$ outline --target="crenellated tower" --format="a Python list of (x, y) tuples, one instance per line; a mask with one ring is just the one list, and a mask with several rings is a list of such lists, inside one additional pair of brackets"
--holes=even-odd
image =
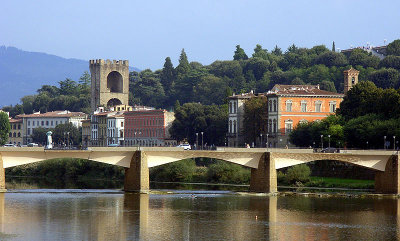
[(129, 60), (109, 60), (97, 59), (95, 60), (90, 60), (89, 64), (91, 75), (91, 110), (94, 111), (97, 107), (102, 106), (109, 107), (122, 104), (124, 105), (128, 105), (129, 97)]

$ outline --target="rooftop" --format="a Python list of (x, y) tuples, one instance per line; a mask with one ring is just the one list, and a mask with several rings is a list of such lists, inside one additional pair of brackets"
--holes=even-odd
[(65, 111), (55, 111), (43, 113), (38, 112), (31, 114), (25, 114), (17, 115), (17, 118), (49, 118), (76, 117), (85, 117), (86, 115), (85, 113), (81, 112), (71, 112), (67, 110), (63, 110)]
[(267, 95), (273, 95), (271, 94), (280, 95), (291, 95), (308, 96), (312, 95), (319, 96), (328, 96), (343, 97), (344, 95), (339, 93), (331, 92), (319, 89), (319, 85), (281, 85), (277, 84), (271, 90), (267, 92)]

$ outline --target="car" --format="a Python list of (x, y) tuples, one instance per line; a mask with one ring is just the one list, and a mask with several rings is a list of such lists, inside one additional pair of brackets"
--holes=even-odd
[(109, 144), (108, 147), (119, 147), (121, 145), (117, 144)]
[(324, 149), (320, 152), (325, 153), (336, 153), (338, 151), (337, 148), (331, 147), (329, 147)]
[(38, 144), (34, 143), (30, 143), (26, 146), (31, 147), (38, 147)]
[(182, 149), (186, 150), (191, 150), (191, 146), (188, 144), (181, 144), (176, 147), (184, 148)]
[(16, 145), (12, 144), (5, 144), (4, 147), (16, 147)]

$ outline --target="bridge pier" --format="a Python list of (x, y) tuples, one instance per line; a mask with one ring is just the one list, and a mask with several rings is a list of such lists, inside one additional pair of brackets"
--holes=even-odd
[(4, 168), (3, 161), (1, 153), (0, 154), (0, 193), (5, 192), (7, 191), (5, 185), (5, 172)]
[(257, 169), (251, 169), (250, 190), (251, 192), (272, 193), (277, 193), (277, 173), (275, 167), (275, 161), (271, 152), (265, 152), (262, 156), (259, 162)]
[(131, 159), (130, 168), (125, 168), (124, 191), (131, 192), (148, 193), (150, 188), (149, 185), (149, 171), (147, 159), (145, 153), (141, 151), (135, 151)]
[(398, 194), (400, 194), (400, 189), (399, 168), (399, 155), (397, 154), (398, 155), (393, 155), (391, 156), (386, 164), (385, 170), (384, 172), (378, 171), (375, 174), (375, 191), (379, 193)]

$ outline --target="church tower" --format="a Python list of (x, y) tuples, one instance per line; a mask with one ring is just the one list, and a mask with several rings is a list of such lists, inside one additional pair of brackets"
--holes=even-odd
[(344, 73), (344, 94), (346, 95), (349, 90), (355, 85), (358, 83), (358, 79), (359, 71), (352, 68), (348, 69), (350, 70), (346, 70), (342, 73)]
[(94, 111), (100, 106), (109, 107), (122, 104), (124, 105), (128, 105), (129, 97), (129, 64), (128, 60), (108, 60), (98, 59), (96, 60), (90, 60), (89, 64), (91, 75), (91, 110)]

